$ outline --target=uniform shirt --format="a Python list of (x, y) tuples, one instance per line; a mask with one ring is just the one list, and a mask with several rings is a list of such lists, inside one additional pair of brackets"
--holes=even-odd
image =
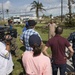
[(72, 32), (68, 38), (68, 41), (72, 41), (73, 45), (72, 46), (75, 52), (75, 32), (73, 32), (73, 34)]
[(20, 38), (22, 40), (25, 42), (25, 47), (27, 51), (29, 51), (33, 50), (33, 48), (29, 46), (29, 37), (33, 34), (35, 34), (39, 36), (40, 37), (39, 33), (37, 32), (33, 29), (29, 29), (25, 31), (24, 31)]
[(64, 60), (65, 54), (65, 48), (70, 46), (70, 45), (67, 39), (66, 39), (59, 35), (55, 35), (53, 38), (49, 39), (46, 45), (47, 47), (51, 47), (52, 55), (53, 63), (58, 64), (65, 64), (66, 62), (65, 58)]
[(41, 53), (39, 56), (33, 57), (33, 52), (31, 51), (25, 51), (22, 59), (23, 65), (25, 70), (28, 75), (52, 75), (52, 69), (50, 59), (46, 56)]
[(0, 42), (0, 75), (6, 75), (10, 74), (13, 70), (13, 64), (14, 66), (11, 55), (6, 49), (6, 45), (4, 43)]

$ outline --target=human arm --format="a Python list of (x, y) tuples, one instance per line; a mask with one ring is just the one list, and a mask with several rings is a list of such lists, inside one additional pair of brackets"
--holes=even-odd
[[(2, 57), (7, 58), (9, 58), (10, 50), (11, 39), (12, 37), (8, 34), (6, 34), (5, 39), (5, 43), (4, 47), (1, 52)], [(4, 43), (3, 42), (3, 44), (4, 44)], [(3, 46), (3, 45), (2, 44), (2, 46)]]
[(9, 49), (4, 43), (0, 43), (0, 56), (4, 58), (9, 58), (9, 53), (8, 49)]
[(42, 54), (44, 54), (50, 58), (51, 58), (49, 54), (47, 52), (48, 47), (46, 46), (45, 46), (42, 52), (44, 53)]
[(11, 35), (7, 34), (6, 33), (5, 39), (6, 49), (9, 53), (10, 51), (10, 46), (12, 38)]
[(23, 33), (20, 37), (20, 41), (24, 46), (24, 36)]
[(69, 46), (68, 49), (70, 52), (69, 51), (69, 56), (66, 58), (69, 59), (73, 56), (74, 51), (72, 47), (73, 46)]
[(23, 45), (23, 40), (20, 39), (20, 41)]

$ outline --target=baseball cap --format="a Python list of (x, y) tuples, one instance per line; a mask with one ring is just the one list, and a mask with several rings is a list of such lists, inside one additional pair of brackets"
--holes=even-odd
[(29, 39), (29, 44), (32, 48), (35, 44), (39, 47), (41, 44), (41, 40), (39, 36), (35, 34), (34, 34), (30, 36)]
[(36, 20), (28, 20), (28, 25), (30, 26), (34, 26), (38, 23), (34, 21)]

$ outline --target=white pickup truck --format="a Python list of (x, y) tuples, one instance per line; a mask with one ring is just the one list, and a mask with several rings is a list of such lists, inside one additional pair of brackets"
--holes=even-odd
[(15, 24), (16, 23), (20, 24), (21, 21), (20, 16), (13, 16), (13, 23)]

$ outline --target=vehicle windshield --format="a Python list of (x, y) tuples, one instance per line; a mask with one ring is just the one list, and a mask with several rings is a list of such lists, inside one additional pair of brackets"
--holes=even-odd
[(20, 19), (20, 17), (14, 17), (14, 19)]

